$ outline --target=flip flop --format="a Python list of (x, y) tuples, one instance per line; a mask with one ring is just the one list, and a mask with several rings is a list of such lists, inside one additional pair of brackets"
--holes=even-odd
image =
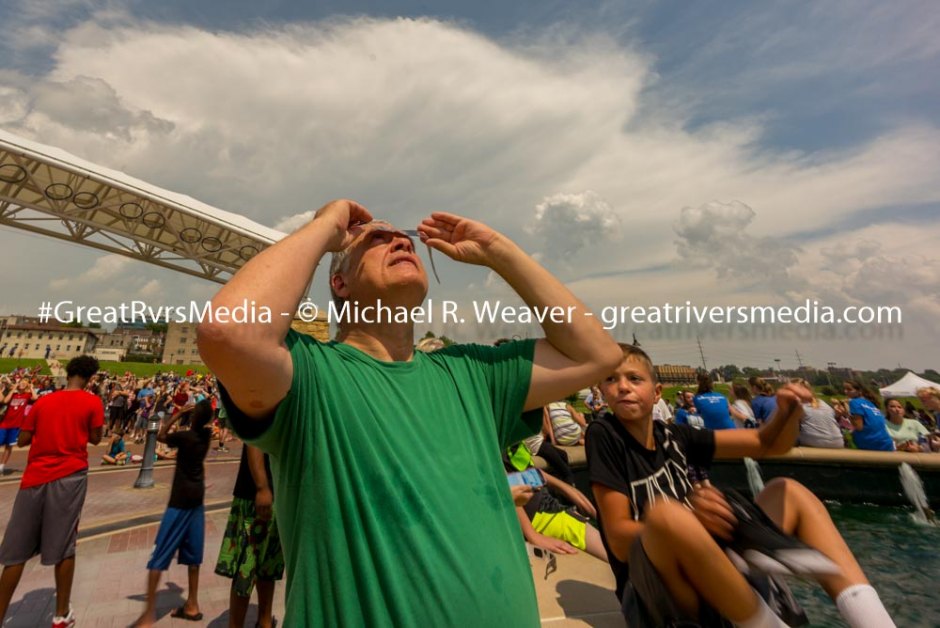
[(171, 617), (185, 620), (190, 621), (200, 621), (203, 619), (203, 615), (201, 612), (191, 615), (186, 613), (183, 606), (176, 609), (171, 615)]

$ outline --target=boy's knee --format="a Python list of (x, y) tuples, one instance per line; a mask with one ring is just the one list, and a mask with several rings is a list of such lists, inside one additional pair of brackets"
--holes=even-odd
[(797, 481), (790, 478), (777, 477), (766, 483), (765, 487), (758, 496), (758, 500), (776, 497), (785, 497), (789, 494), (800, 494), (807, 493), (808, 489), (803, 485)]
[(699, 523), (690, 510), (677, 501), (667, 500), (657, 503), (648, 509), (645, 519), (646, 530), (673, 535), (688, 530), (690, 525)]

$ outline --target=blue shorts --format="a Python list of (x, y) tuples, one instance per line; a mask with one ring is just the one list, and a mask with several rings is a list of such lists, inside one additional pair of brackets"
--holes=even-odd
[(162, 518), (151, 557), (147, 564), (147, 569), (163, 571), (169, 568), (174, 554), (178, 552), (178, 563), (186, 565), (200, 565), (203, 561), (205, 526), (205, 514), (204, 505), (189, 509), (168, 508)]
[(0, 446), (11, 446), (16, 445), (19, 432), (20, 432), (20, 428), (0, 428)]

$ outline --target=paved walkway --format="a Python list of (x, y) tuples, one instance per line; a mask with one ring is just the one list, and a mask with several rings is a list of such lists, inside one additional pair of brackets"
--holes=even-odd
[[(72, 600), (78, 627), (127, 627), (142, 612), (147, 562), (168, 497), (173, 470), (172, 464), (156, 468), (154, 489), (132, 489), (138, 467), (91, 467), (89, 489), (81, 523)], [(159, 627), (227, 626), (230, 581), (213, 573), (227, 515), (241, 447), (236, 442), (229, 453), (211, 453), (207, 465), (207, 507), (205, 561), (200, 578), (200, 605), (205, 619), (198, 624), (169, 617), (186, 597), (187, 569), (174, 564), (163, 577), (158, 595)], [(547, 626), (624, 626), (613, 595), (614, 579), (606, 565), (584, 554), (557, 557), (557, 570), (546, 578), (544, 561), (531, 559), (542, 623)], [(54, 568), (40, 565), (38, 557), (29, 562), (2, 627), (50, 626), (54, 608)], [(0, 479), (0, 529), (5, 529), (19, 481), (19, 472)], [(283, 585), (276, 589), (275, 617), (283, 617)], [(253, 626), (258, 608), (252, 603), (246, 625)], [(89, 457), (96, 457), (92, 447)]]

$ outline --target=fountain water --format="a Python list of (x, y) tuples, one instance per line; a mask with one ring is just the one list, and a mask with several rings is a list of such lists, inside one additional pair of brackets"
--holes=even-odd
[(911, 466), (905, 462), (900, 465), (899, 470), (902, 487), (906, 496), (916, 508), (915, 519), (922, 523), (932, 522), (936, 524), (934, 513), (930, 507), (926, 496), (921, 478)]
[(753, 459), (745, 456), (744, 463), (746, 468), (748, 481), (751, 492), (754, 499), (763, 490), (764, 484), (758, 463)]

